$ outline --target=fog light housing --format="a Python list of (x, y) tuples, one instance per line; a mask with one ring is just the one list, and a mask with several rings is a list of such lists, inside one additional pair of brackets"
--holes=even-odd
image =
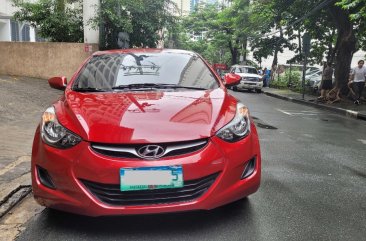
[(254, 171), (256, 167), (256, 156), (252, 158), (247, 162), (243, 172), (241, 176), (241, 179), (244, 179), (248, 177), (253, 174)]
[(37, 171), (38, 179), (40, 180), (41, 184), (51, 189), (56, 189), (56, 188), (52, 180), (52, 179), (47, 170), (38, 166), (37, 167)]

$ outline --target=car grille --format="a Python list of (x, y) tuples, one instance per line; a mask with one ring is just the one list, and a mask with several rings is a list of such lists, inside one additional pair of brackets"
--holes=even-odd
[(105, 184), (93, 182), (85, 180), (80, 180), (92, 194), (102, 202), (114, 206), (146, 205), (153, 204), (161, 204), (181, 202), (190, 201), (200, 197), (206, 192), (215, 181), (219, 173), (213, 174), (199, 179), (186, 181), (184, 183), (184, 187), (178, 188), (159, 189), (135, 191), (120, 191), (120, 184)]
[[(155, 159), (165, 157), (173, 156), (177, 156), (191, 153), (199, 150), (205, 147), (208, 143), (208, 139), (202, 139), (198, 140), (184, 142), (163, 143), (155, 144), (130, 144), (122, 145), (108, 144), (92, 143), (91, 147), (94, 151), (103, 155), (115, 157), (120, 158), (128, 158), (151, 159)], [(139, 155), (139, 149), (149, 145), (159, 146), (163, 148), (163, 153), (156, 158), (152, 157), (146, 157)]]
[(254, 77), (245, 77), (244, 80), (246, 81), (257, 82), (258, 80), (258, 78)]

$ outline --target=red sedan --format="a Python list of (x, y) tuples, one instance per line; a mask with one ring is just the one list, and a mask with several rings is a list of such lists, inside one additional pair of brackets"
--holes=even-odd
[(260, 185), (261, 165), (261, 157), (257, 131), (246, 106), (228, 93), (225, 86), (236, 85), (241, 78), (234, 74), (226, 76), (225, 85), (205, 60), (195, 53), (181, 50), (143, 49), (132, 49), (98, 52), (88, 58), (67, 84), (66, 77), (56, 77), (49, 80), (51, 87), (65, 90), (61, 98), (45, 110), (40, 124), (36, 131), (32, 151), (32, 176), (33, 194), (38, 203), (47, 207), (90, 216), (118, 215), (172, 212), (191, 210), (208, 210), (243, 198), (257, 191)]

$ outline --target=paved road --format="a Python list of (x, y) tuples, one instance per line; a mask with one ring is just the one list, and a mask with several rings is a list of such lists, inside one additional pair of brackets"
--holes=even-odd
[[(0, 76), (0, 217), (23, 195), (30, 191), (30, 161), (31, 147), (35, 130), (38, 123), (39, 123), (41, 114), (49, 105), (61, 92), (50, 88), (45, 80), (21, 77)], [(41, 209), (33, 205), (32, 208), (20, 210), (16, 215), (0, 218), (0, 240), (11, 240), (19, 231), (22, 224)], [(26, 203), (24, 207), (30, 207)]]
[(160, 240), (279, 240), (365, 240), (366, 234), (366, 122), (343, 117), (320, 110), (277, 99), (261, 94), (242, 92), (233, 94), (248, 105), (258, 125), (263, 158), (263, 168), (262, 185), (258, 192), (245, 201), (238, 202), (209, 212), (198, 212), (158, 215), (92, 218), (46, 210), (36, 216), (27, 223), (25, 231), (18, 237), (17, 241), (28, 240)]
[[(41, 114), (52, 102), (53, 99), (60, 95), (60, 91), (55, 90), (48, 87), (48, 82), (44, 80), (29, 78), (0, 76), (0, 145), (1, 149), (0, 154), (0, 186), (9, 182), (23, 173), (29, 172), (29, 157), (34, 134), (36, 127), (40, 120)], [(17, 166), (17, 168), (9, 172), (11, 168)], [(14, 172), (18, 173), (16, 176)]]

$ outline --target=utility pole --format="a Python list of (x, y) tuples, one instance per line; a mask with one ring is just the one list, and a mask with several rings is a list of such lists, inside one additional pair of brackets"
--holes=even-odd
[(304, 61), (303, 68), (302, 85), (302, 98), (304, 101), (305, 89), (305, 78), (307, 62), (307, 58), (310, 51), (310, 35), (307, 33), (306, 32), (303, 36), (303, 43)]

